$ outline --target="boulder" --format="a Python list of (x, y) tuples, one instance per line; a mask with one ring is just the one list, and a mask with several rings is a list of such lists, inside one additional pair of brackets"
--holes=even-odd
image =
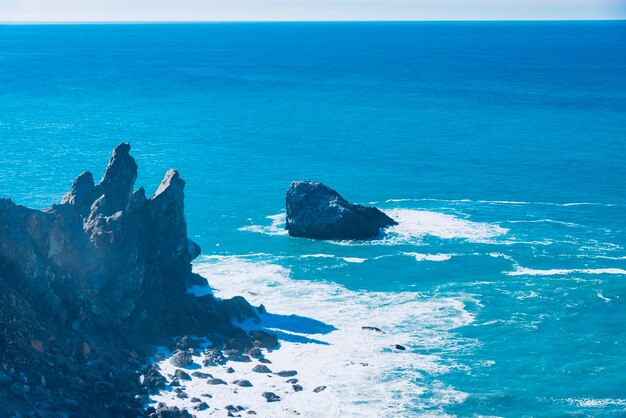
[(397, 225), (397, 222), (375, 207), (367, 207), (349, 202), (342, 197), (334, 190), (318, 182), (312, 181), (293, 181), (286, 195), (286, 228), (290, 236), (325, 240), (362, 239), (367, 239), (378, 236), (383, 228), (390, 226)]
[(177, 367), (185, 367), (193, 362), (192, 355), (189, 351), (185, 350), (176, 350), (170, 360), (171, 364)]
[(214, 385), (227, 385), (227, 384), (224, 380), (217, 378), (214, 378), (207, 380), (207, 384)]
[(282, 371), (275, 373), (277, 376), (284, 377), (292, 377), (296, 375), (297, 375), (297, 371), (293, 370), (290, 370), (286, 371)]
[(250, 338), (255, 347), (260, 348), (266, 348), (268, 349), (276, 347), (278, 344), (278, 340), (276, 336), (267, 332), (259, 330), (255, 330), (250, 332)]
[(277, 395), (271, 392), (263, 392), (262, 395), (267, 401), (268, 402), (277, 402), (281, 400), (281, 398)]
[(260, 373), (271, 374), (272, 372), (267, 366), (263, 365), (256, 365), (252, 370), (253, 372)]
[(236, 380), (232, 383), (242, 387), (251, 387), (253, 386), (251, 382), (247, 380), (243, 379), (239, 379), (241, 380)]
[(181, 380), (192, 380), (191, 376), (187, 373), (181, 369), (177, 369), (174, 374), (174, 377), (180, 381)]

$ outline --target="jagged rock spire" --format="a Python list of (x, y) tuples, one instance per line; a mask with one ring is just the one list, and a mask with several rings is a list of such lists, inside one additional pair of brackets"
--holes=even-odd
[(129, 153), (131, 148), (129, 143), (120, 143), (114, 150), (100, 182), (97, 188), (99, 194), (105, 195), (105, 204), (100, 207), (101, 214), (107, 216), (119, 211), (126, 209), (130, 201), (137, 176), (137, 171), (138, 167), (134, 159)]

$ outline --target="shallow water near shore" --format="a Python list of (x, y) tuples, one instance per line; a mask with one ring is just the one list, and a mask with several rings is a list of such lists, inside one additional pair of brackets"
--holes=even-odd
[[(261, 325), (283, 337), (280, 349), (268, 354), (272, 371), (295, 369), (304, 391), (295, 393), (285, 380), (249, 372), (252, 365), (234, 365), (236, 377), (250, 379), (254, 388), (207, 387), (209, 412), (223, 415), (225, 404), (243, 405), (267, 416), (362, 416), (458, 415), (529, 416), (619, 415), (626, 413), (625, 369), (621, 366), (626, 356), (626, 164), (626, 111), (626, 25), (622, 22), (534, 23), (117, 25), (0, 26), (0, 195), (39, 209), (59, 200), (80, 172), (100, 168), (116, 143), (129, 140), (141, 168), (137, 185), (153, 192), (167, 169), (175, 166), (186, 181), (186, 212), (190, 235), (204, 250), (194, 265), (218, 297), (241, 295), (268, 308)], [(401, 223), (373, 241), (323, 241), (289, 238), (284, 232), (284, 194), (291, 180), (309, 178), (324, 182), (352, 201), (376, 205)], [(284, 400), (269, 405), (259, 393), (274, 390)], [(384, 334), (361, 329), (365, 326), (379, 327)], [(311, 391), (326, 384), (324, 393)]]

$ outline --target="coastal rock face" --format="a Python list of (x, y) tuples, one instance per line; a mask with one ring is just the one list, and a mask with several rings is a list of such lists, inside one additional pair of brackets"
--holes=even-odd
[(342, 197), (334, 190), (318, 182), (310, 181), (293, 181), (286, 195), (286, 228), (290, 236), (318, 239), (367, 239), (380, 235), (380, 229), (397, 224), (397, 222), (376, 208), (350, 203)]
[(184, 182), (175, 170), (168, 171), (154, 195), (147, 199), (143, 187), (133, 192), (138, 166), (129, 152), (131, 147), (124, 142), (116, 147), (100, 182), (94, 185), (92, 173), (84, 172), (74, 182), (71, 190), (61, 202), (43, 211), (32, 210), (15, 204), (7, 199), (0, 199), (0, 274), (11, 287), (27, 300), (36, 303), (40, 311), (62, 324), (71, 324), (74, 328), (101, 329), (115, 329), (121, 332), (145, 335), (195, 332), (229, 322), (230, 311), (236, 309), (239, 316), (253, 315), (254, 311), (242, 298), (232, 301), (219, 302), (209, 295), (199, 298), (187, 294), (188, 285), (205, 281), (191, 272), (190, 262), (200, 254), (200, 247), (188, 238), (184, 212)]
[[(232, 325), (232, 321), (256, 316), (256, 310), (241, 297), (223, 301), (208, 295), (197, 298), (186, 290), (193, 284), (206, 284), (206, 280), (192, 272), (191, 261), (200, 254), (200, 247), (188, 238), (184, 212), (184, 182), (177, 171), (169, 170), (155, 193), (148, 198), (143, 188), (133, 191), (138, 167), (130, 152), (130, 144), (122, 143), (115, 148), (101, 180), (96, 184), (91, 173), (85, 172), (76, 178), (70, 191), (61, 202), (41, 211), (20, 206), (5, 198), (0, 198), (0, 377), (18, 388), (25, 387), (46, 395), (47, 405), (31, 398), (9, 395), (0, 388), (0, 416), (11, 411), (36, 411), (35, 405), (41, 405), (42, 416), (135, 416), (138, 405), (135, 394), (150, 390), (139, 383), (141, 360), (148, 350), (146, 342), (161, 342), (176, 335), (189, 334), (213, 335), (217, 343), (237, 337), (241, 347), (253, 347), (252, 341), (244, 331)], [(115, 396), (110, 395), (111, 384), (116, 388)]]

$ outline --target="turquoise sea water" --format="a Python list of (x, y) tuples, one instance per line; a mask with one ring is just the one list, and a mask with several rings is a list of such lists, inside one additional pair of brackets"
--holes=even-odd
[[(196, 267), (236, 294), (255, 282), (269, 285), (267, 308), (311, 313), (311, 305), (353, 318), (355, 342), (369, 344), (359, 326), (383, 324), (390, 337), (407, 345), (408, 354), (372, 350), (374, 393), (363, 399), (362, 383), (336, 371), (349, 386), (342, 389), (343, 412), (406, 416), (428, 414), (518, 416), (621, 416), (626, 414), (626, 124), (626, 28), (624, 22), (412, 23), (222, 24), (0, 26), (0, 195), (39, 209), (59, 200), (85, 168), (100, 176), (114, 144), (129, 140), (140, 168), (138, 183), (153, 191), (168, 168), (176, 167), (187, 181), (186, 206), (190, 234), (204, 249)], [(288, 238), (280, 230), (285, 191), (294, 179), (314, 179), (330, 185), (352, 201), (377, 204), (401, 222), (383, 238), (370, 242), (320, 242)], [(347, 321), (320, 315), (325, 322), (345, 330)], [(378, 393), (377, 408), (362, 409)]]

